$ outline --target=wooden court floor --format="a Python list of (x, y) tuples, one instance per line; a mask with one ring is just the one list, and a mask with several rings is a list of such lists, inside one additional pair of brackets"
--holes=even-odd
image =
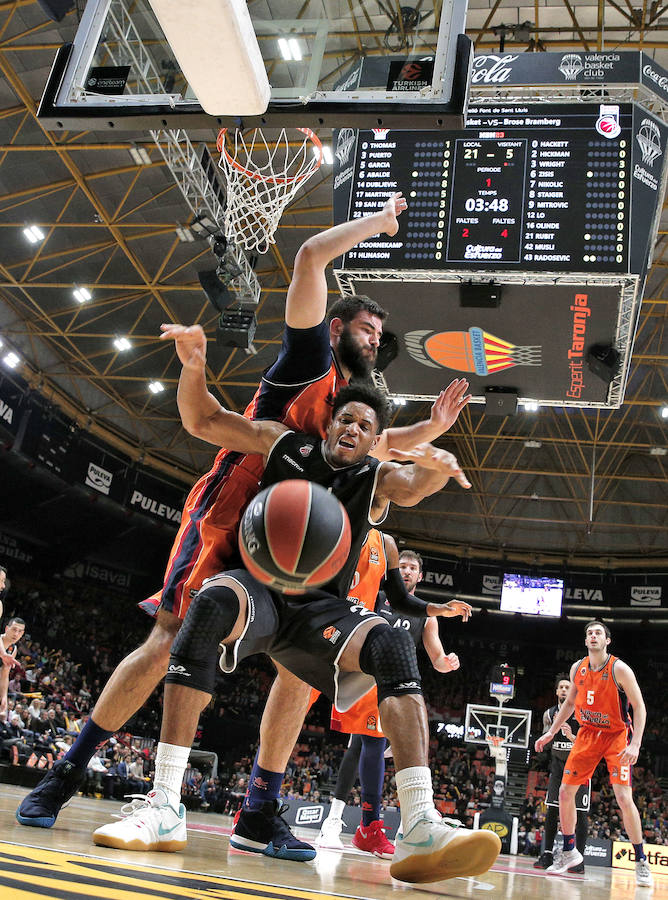
[[(120, 803), (76, 797), (51, 830), (21, 827), (13, 814), (26, 789), (0, 784), (0, 900), (55, 900), (137, 898), (152, 900), (223, 898), (230, 900), (327, 900), (344, 896), (369, 900), (407, 900), (434, 895), (450, 898), (506, 898), (510, 900), (639, 900), (650, 896), (655, 900), (668, 900), (668, 875), (655, 878), (654, 889), (636, 888), (633, 873), (615, 869), (589, 868), (585, 876), (554, 877), (534, 871), (528, 858), (500, 857), (491, 871), (477, 878), (458, 878), (436, 884), (410, 887), (389, 877), (389, 864), (347, 846), (344, 851), (324, 850), (309, 864), (278, 861), (229, 849), (230, 817), (190, 813), (187, 850), (177, 854), (128, 853), (97, 847), (91, 842), (91, 832), (119, 810)], [(316, 832), (300, 828), (299, 836), (311, 840)]]

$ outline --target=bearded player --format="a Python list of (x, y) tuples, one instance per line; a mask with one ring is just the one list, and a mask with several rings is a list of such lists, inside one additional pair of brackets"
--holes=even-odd
[[(608, 652), (612, 634), (605, 624), (595, 620), (585, 625), (585, 645), (589, 654), (572, 665), (570, 672), (571, 686), (567, 697), (548, 731), (536, 741), (535, 748), (540, 753), (557, 734), (574, 711), (580, 726), (573, 748), (567, 758), (559, 794), (560, 819), (564, 840), (562, 860), (547, 870), (553, 874), (563, 874), (584, 861), (582, 855), (575, 845), (576, 810), (575, 797), (580, 786), (587, 783), (601, 759), (605, 759), (616, 800), (621, 810), (624, 826), (635, 852), (636, 884), (645, 887), (652, 887), (652, 875), (643, 847), (642, 824), (632, 794), (632, 766), (637, 762), (646, 720), (646, 708), (633, 670), (625, 663)], [(633, 709), (633, 727), (629, 713), (629, 704)]]

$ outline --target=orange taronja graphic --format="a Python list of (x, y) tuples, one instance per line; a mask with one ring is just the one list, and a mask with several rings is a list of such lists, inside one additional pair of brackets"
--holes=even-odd
[(432, 331), (417, 331), (406, 333), (405, 338), (407, 349), (412, 358), (426, 366), (450, 368), (462, 372), (471, 372), (481, 376), (496, 373), (518, 365), (533, 366), (541, 366), (541, 346), (519, 346), (474, 326), (465, 331), (436, 332)]

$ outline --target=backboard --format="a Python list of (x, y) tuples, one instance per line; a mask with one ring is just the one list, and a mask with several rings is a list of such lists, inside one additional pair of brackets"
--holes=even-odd
[(490, 736), (499, 736), (503, 738), (502, 746), (506, 747), (527, 748), (529, 744), (532, 714), (531, 710), (507, 707), (473, 704), (467, 704), (464, 735), (465, 742), (486, 745)]
[[(243, 0), (132, 0), (88, 0), (74, 42), (59, 49), (38, 113), (47, 128), (55, 130), (79, 127), (124, 130), (262, 125), (348, 127), (371, 126), (440, 128), (460, 126), (466, 101), (472, 50), (471, 42), (464, 34), (467, 0), (451, 0), (407, 6), (370, 0), (324, 0), (317, 4), (295, 4), (279, 0), (264, 0), (248, 4)], [(259, 89), (252, 93), (250, 105), (244, 98), (255, 71)]]

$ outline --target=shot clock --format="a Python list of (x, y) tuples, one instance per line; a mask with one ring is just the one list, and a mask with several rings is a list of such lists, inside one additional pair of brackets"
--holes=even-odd
[(515, 669), (507, 664), (500, 664), (493, 667), (491, 673), (489, 691), (491, 696), (499, 698), (511, 699), (514, 695), (515, 677)]

